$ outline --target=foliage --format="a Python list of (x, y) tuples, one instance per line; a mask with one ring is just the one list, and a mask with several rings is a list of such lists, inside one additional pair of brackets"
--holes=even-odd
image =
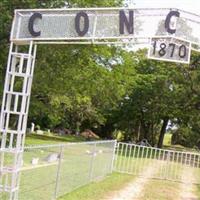
[[(100, 46), (92, 45), (88, 46), (80, 45), (47, 45), (45, 46), (39, 46), (35, 74), (33, 84), (32, 95), (28, 125), (33, 122), (41, 127), (42, 129), (47, 128), (53, 129), (59, 127), (70, 129), (79, 132), (85, 129), (92, 129), (103, 137), (110, 138), (115, 130), (120, 130), (124, 135), (124, 140), (132, 140), (136, 141), (146, 138), (154, 146), (157, 142), (161, 148), (166, 130), (170, 124), (178, 127), (178, 131), (184, 139), (184, 145), (195, 146), (200, 132), (199, 115), (200, 105), (200, 64), (200, 57), (198, 53), (192, 53), (191, 64), (187, 65), (155, 61), (146, 59), (147, 49), (141, 49), (136, 52), (129, 47), (108, 45), (106, 46)], [(33, 0), (15, 1), (10, 1), (4, 0), (0, 2), (0, 22), (1, 26), (0, 33), (0, 94), (2, 95), (2, 87), (4, 79), (9, 43), (9, 37), (14, 10), (17, 8), (43, 8), (66, 7), (87, 7), (110, 6), (119, 6), (124, 2), (120, 0), (113, 0), (109, 1), (73, 0), (66, 1), (62, 0), (37, 1)], [(186, 35), (190, 34), (191, 30), (189, 26), (183, 20), (184, 28), (188, 26), (187, 30), (183, 31)], [(181, 138), (177, 143), (183, 143)], [(158, 32), (163, 32), (158, 27)]]
[(65, 136), (59, 136), (54, 134), (52, 135), (43, 135), (31, 134), (27, 134), (25, 142), (25, 146), (37, 145), (52, 144), (58, 144), (66, 142), (78, 142), (85, 141), (85, 138), (84, 138), (80, 136), (67, 135)]
[(120, 141), (124, 141), (125, 137), (125, 132), (119, 130), (115, 130), (112, 135), (113, 135), (113, 138), (117, 140), (119, 142)]

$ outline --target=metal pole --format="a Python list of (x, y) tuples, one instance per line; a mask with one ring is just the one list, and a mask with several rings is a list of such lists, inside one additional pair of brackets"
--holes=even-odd
[(142, 147), (142, 153), (140, 158), (140, 162), (139, 166), (140, 164), (139, 169), (140, 169), (139, 174), (142, 175), (144, 174), (142, 174), (143, 170), (144, 165), (143, 167), (144, 160), (144, 156), (145, 148), (147, 147), (143, 146)]
[(163, 152), (162, 159), (161, 171), (160, 175), (162, 179), (163, 178), (165, 171), (165, 150), (161, 151)]
[(137, 175), (139, 174), (136, 174), (140, 172), (138, 171), (137, 170), (137, 169), (139, 161), (138, 158), (139, 160), (140, 150), (141, 146), (136, 146), (138, 147), (136, 152), (137, 152), (136, 158), (135, 167), (134, 174)]
[(167, 162), (167, 169), (168, 169), (166, 174), (166, 178), (164, 179), (169, 180), (170, 179), (171, 165), (171, 151), (168, 151)]
[(172, 164), (172, 168), (171, 179), (174, 180), (175, 178), (174, 179), (175, 175), (175, 153), (177, 152), (173, 151)]
[(92, 156), (90, 164), (89, 178), (90, 183), (91, 182), (93, 177), (93, 174), (94, 162), (96, 154), (96, 145), (97, 145), (95, 142), (94, 146), (91, 156)]
[(125, 172), (126, 162), (127, 158), (128, 146), (128, 144), (125, 144), (125, 151), (123, 161), (122, 168), (122, 172), (126, 173)]
[(63, 155), (64, 146), (62, 145), (61, 144), (60, 149), (59, 158), (57, 172), (56, 176), (55, 189), (54, 198), (52, 199), (57, 199), (59, 190), (59, 184), (61, 171), (61, 167), (62, 163)]
[[(119, 143), (120, 154), (119, 159), (119, 172), (122, 172), (122, 167), (123, 159), (122, 161), (123, 157), (123, 153), (125, 145), (122, 143), (120, 143)], [(121, 144), (121, 148), (120, 145), (120, 144)]]
[(110, 173), (112, 173), (115, 167), (115, 164), (117, 160), (117, 156), (118, 157), (116, 152), (117, 150), (117, 145), (118, 147), (117, 142), (116, 140), (115, 140), (113, 148), (112, 157), (111, 166)]
[(175, 176), (175, 180), (177, 180), (178, 172), (178, 162), (179, 156), (179, 152), (176, 152), (175, 156), (176, 154), (175, 159), (175, 171), (174, 169)]
[(135, 157), (136, 147), (137, 146), (133, 145), (133, 155), (131, 161), (131, 165), (132, 165), (130, 174), (131, 172), (133, 174), (135, 163)]
[(126, 169), (127, 173), (129, 173), (130, 163), (132, 151), (132, 145), (130, 143), (129, 147), (129, 151), (127, 165), (127, 171)]
[(116, 171), (120, 170), (118, 168), (118, 164), (119, 160), (118, 162), (119, 158), (119, 151), (120, 145), (117, 141), (116, 143), (115, 152), (114, 166), (114, 170)]

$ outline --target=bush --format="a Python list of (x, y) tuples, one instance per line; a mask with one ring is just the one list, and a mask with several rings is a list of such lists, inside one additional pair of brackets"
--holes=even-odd
[(172, 138), (172, 144), (175, 145), (177, 144), (182, 145), (186, 147), (194, 148), (194, 147), (198, 146), (199, 142), (200, 142), (199, 137), (199, 133), (195, 131), (191, 130), (193, 129), (189, 127), (180, 127), (173, 133)]
[(124, 141), (125, 137), (125, 132), (120, 130), (115, 130), (112, 134), (113, 138), (117, 140), (118, 141)]

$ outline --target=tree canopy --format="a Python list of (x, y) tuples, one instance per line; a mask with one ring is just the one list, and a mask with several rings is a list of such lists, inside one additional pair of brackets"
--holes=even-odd
[[(199, 112), (200, 108), (200, 57), (198, 53), (192, 53), (191, 64), (187, 65), (158, 61), (148, 60), (146, 56), (148, 50), (144, 49), (132, 50), (123, 46), (106, 45), (102, 46), (92, 45), (88, 46), (84, 45), (45, 45), (38, 48), (37, 59), (32, 92), (29, 119), (29, 124), (33, 122), (43, 128), (55, 129), (57, 127), (63, 127), (78, 132), (82, 131), (85, 129), (91, 129), (103, 137), (109, 138), (113, 137), (113, 132), (120, 131), (124, 133), (124, 139), (129, 140), (138, 141), (145, 138), (153, 145), (162, 146), (165, 133), (173, 127), (174, 143), (177, 143), (192, 147), (199, 144), (200, 125), (199, 120), (200, 116)], [(44, 8), (67, 7), (86, 7), (109, 6), (118, 6), (124, 3), (120, 0), (101, 1), (83, 0), (71, 0), (67, 1), (61, 0), (37, 1), (33, 0), (15, 1), (10, 1), (4, 0), (0, 2), (0, 64), (1, 82), (0, 93), (2, 96), (4, 77), (9, 45), (9, 38), (14, 9), (19, 8)]]

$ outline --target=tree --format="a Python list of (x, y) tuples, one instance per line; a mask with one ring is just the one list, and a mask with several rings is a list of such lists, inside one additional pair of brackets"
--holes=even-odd
[(120, 106), (120, 111), (117, 111), (121, 117), (121, 121), (118, 125), (120, 129), (125, 130), (130, 133), (128, 135), (132, 133), (135, 140), (140, 140), (144, 138), (148, 139), (153, 145), (154, 145), (157, 140), (158, 147), (162, 147), (164, 137), (169, 121), (174, 121), (182, 115), (186, 115), (182, 110), (182, 106), (186, 106), (187, 102), (185, 98), (186, 90), (185, 86), (188, 82), (185, 80), (183, 71), (181, 65), (173, 63), (153, 61), (154, 60), (148, 60), (145, 55), (147, 50), (140, 50), (132, 55), (134, 64), (131, 66), (135, 68), (135, 73), (133, 78), (135, 84), (131, 86), (128, 94), (128, 98), (123, 100), (122, 104)]
[(199, 85), (200, 79), (200, 67), (199, 69), (200, 58), (199, 53), (193, 52), (192, 54), (191, 61), (190, 65), (186, 66), (180, 68), (182, 72), (182, 78), (179, 77), (179, 81), (183, 88), (182, 89), (182, 97), (180, 100), (182, 103), (182, 112), (180, 112), (175, 122), (177, 125), (177, 129), (174, 133), (173, 142), (181, 144), (185, 146), (193, 147), (195, 146), (199, 146), (199, 137), (200, 133), (199, 130), (200, 126), (199, 122), (200, 118), (199, 108), (200, 102), (200, 89)]
[[(105, 46), (104, 48), (94, 47), (91, 46), (85, 49), (85, 46), (71, 45), (70, 46), (40, 47), (38, 53), (38, 61), (34, 80), (29, 122), (34, 121), (44, 127), (49, 127), (51, 128), (57, 125), (61, 125), (72, 126), (69, 128), (74, 128), (75, 124), (81, 124), (85, 121), (95, 123), (103, 123), (104, 119), (102, 110), (114, 103), (115, 99), (119, 92), (111, 89), (113, 82), (111, 76), (112, 76), (108, 68), (110, 64), (111, 60), (117, 49), (112, 47)], [(14, 9), (19, 8), (29, 8), (64, 7), (115, 6), (120, 5), (122, 1), (118, 0), (106, 1), (98, 1), (94, 2), (90, 0), (78, 1), (55, 1), (35, 1), (15, 1), (14, 2), (6, 1), (1, 2), (1, 17), (3, 29), (2, 29), (0, 41), (2, 44), (1, 55), (3, 58), (0, 62), (0, 66), (2, 70), (5, 69), (6, 61), (6, 55), (8, 51), (9, 35), (11, 27), (11, 22), (13, 17)], [(110, 98), (105, 98), (106, 94), (110, 94)], [(99, 84), (103, 87), (98, 88)], [(3, 83), (3, 78), (1, 80)]]

